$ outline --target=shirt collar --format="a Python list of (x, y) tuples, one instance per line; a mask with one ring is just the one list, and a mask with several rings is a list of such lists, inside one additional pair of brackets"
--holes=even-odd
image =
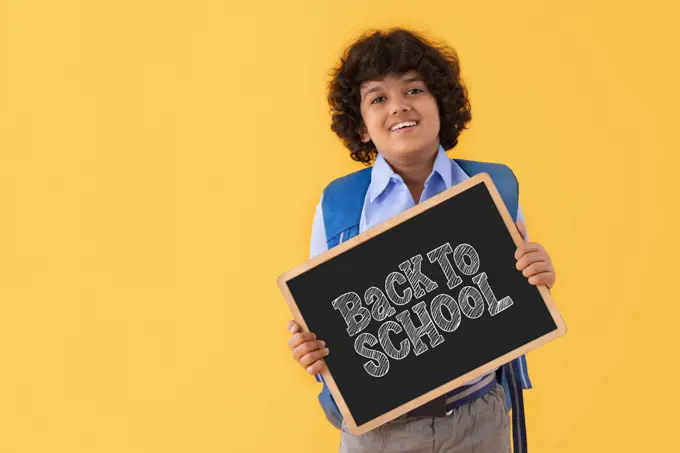
[[(368, 191), (369, 199), (371, 203), (385, 191), (391, 179), (398, 176), (379, 152), (374, 164), (371, 175), (371, 180)], [(452, 172), (451, 161), (442, 146), (440, 145), (435, 158), (432, 172), (427, 178), (426, 183), (430, 180), (436, 172), (443, 180), (447, 189), (452, 186)]]

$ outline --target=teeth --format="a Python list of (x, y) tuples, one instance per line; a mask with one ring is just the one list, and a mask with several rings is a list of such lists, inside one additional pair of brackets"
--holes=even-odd
[(414, 121), (409, 121), (405, 122), (402, 122), (397, 124), (393, 126), (390, 130), (393, 131), (406, 127), (415, 126), (417, 123)]

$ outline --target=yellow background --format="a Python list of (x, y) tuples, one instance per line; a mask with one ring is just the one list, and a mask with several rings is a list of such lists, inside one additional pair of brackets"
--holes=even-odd
[(549, 250), (558, 274), (553, 296), (569, 328), (568, 335), (528, 355), (534, 389), (526, 394), (530, 448), (535, 452), (670, 451), (677, 444), (678, 384), (678, 192), (679, 18), (677, 2), (649, 1), (366, 1), (58, 1), (11, 0), (0, 2), (0, 452), (336, 452), (339, 433), (327, 423), (315, 398), (321, 387), (293, 362), (286, 347), (288, 310), (274, 282), (279, 274), (306, 261), (314, 207), (326, 182), (358, 168), (330, 131), (324, 85), (342, 49), (366, 27), (410, 26), (458, 49), (473, 108), (473, 121), (451, 156), (507, 163), (517, 173), (530, 236)]

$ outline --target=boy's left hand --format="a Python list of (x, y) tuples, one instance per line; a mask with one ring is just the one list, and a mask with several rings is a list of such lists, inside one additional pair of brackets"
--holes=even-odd
[[(535, 285), (545, 285), (548, 289), (552, 288), (555, 282), (555, 272), (550, 258), (543, 246), (537, 243), (529, 242), (523, 242), (517, 249), (514, 257), (518, 260), (516, 264), (517, 269), (522, 271), (523, 275), (528, 278), (530, 284)], [(516, 224), (523, 239), (526, 241), (526, 229), (522, 221), (518, 221)]]

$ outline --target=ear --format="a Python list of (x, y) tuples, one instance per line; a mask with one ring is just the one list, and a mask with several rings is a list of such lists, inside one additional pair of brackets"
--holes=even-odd
[(365, 124), (361, 123), (363, 124), (360, 127), (359, 132), (361, 139), (362, 143), (368, 143), (371, 139), (366, 127)]

